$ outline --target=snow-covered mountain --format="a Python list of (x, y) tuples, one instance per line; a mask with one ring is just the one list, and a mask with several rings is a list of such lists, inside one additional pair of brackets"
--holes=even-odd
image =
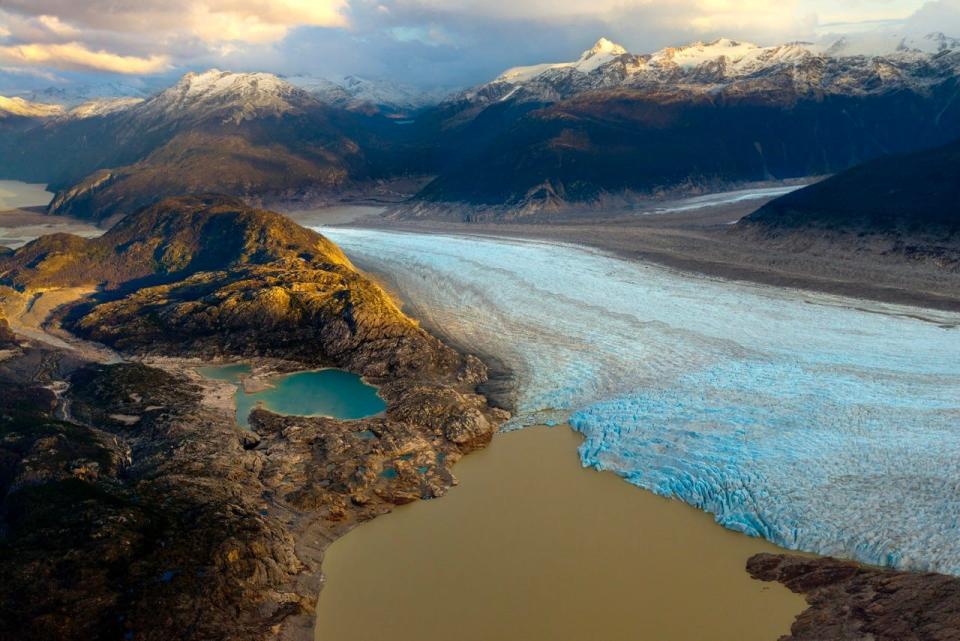
[(292, 76), (284, 78), (289, 82), (311, 93), (324, 102), (333, 105), (353, 110), (368, 110), (372, 107), (392, 111), (415, 111), (438, 103), (444, 99), (448, 93), (444, 90), (425, 90), (411, 86), (384, 80), (373, 80), (351, 75), (333, 80), (309, 76)]
[(82, 103), (71, 109), (66, 114), (66, 118), (77, 119), (81, 119), (104, 116), (127, 110), (144, 102), (144, 98), (130, 97), (117, 97), (113, 98), (101, 98), (92, 100)]
[(602, 38), (576, 61), (510, 68), (492, 81), (454, 95), (447, 103), (489, 104), (500, 101), (535, 102), (556, 102), (587, 91), (606, 89), (663, 90), (691, 92), (714, 92), (721, 89), (756, 93), (787, 89), (798, 95), (823, 94), (867, 94), (902, 88), (921, 90), (948, 77), (960, 74), (960, 41), (938, 33), (918, 39), (889, 36), (871, 40), (843, 38), (819, 43), (794, 43), (765, 47), (723, 38), (708, 43), (698, 42), (686, 46), (665, 48), (651, 54), (631, 54), (623, 47)]
[(511, 68), (489, 82), (458, 93), (439, 105), (436, 115), (446, 154), (455, 157), (419, 195), (424, 202), (468, 204), (482, 213), (487, 206), (496, 214), (546, 211), (572, 203), (616, 206), (669, 193), (689, 194), (732, 187), (745, 182), (830, 174), (882, 155), (941, 145), (960, 136), (960, 42), (941, 33), (917, 38), (870, 35), (870, 39), (854, 36), (817, 42), (761, 46), (725, 38), (637, 55), (603, 38), (574, 61)]
[(124, 98), (135, 98), (144, 99), (164, 88), (169, 80), (162, 78), (153, 78), (149, 79), (134, 79), (127, 81), (113, 80), (105, 82), (89, 83), (80, 83), (52, 86), (27, 92), (17, 94), (29, 101), (60, 105), (69, 110), (84, 104)]
[(133, 110), (138, 118), (163, 122), (197, 122), (206, 120), (238, 123), (259, 118), (302, 112), (319, 104), (318, 99), (308, 92), (272, 74), (266, 73), (238, 73), (213, 69), (200, 73), (187, 73), (177, 83), (145, 101)]
[(0, 119), (12, 116), (35, 119), (54, 120), (58, 121), (69, 120), (79, 120), (88, 118), (104, 116), (126, 110), (143, 102), (141, 98), (124, 97), (120, 98), (103, 98), (91, 100), (70, 108), (63, 105), (29, 101), (21, 97), (8, 97), (0, 96)]
[(61, 116), (65, 113), (65, 109), (59, 105), (42, 103), (30, 101), (20, 97), (10, 97), (0, 96), (0, 119), (11, 117), (38, 118), (47, 118)]
[(518, 84), (530, 81), (551, 70), (568, 70), (587, 74), (623, 55), (629, 54), (625, 48), (605, 38), (600, 38), (592, 48), (584, 52), (577, 61), (564, 63), (549, 63), (516, 67), (509, 69), (500, 75), (494, 82), (500, 81)]

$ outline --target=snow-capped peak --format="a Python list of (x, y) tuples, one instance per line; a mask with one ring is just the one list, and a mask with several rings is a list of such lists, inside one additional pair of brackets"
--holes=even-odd
[(583, 52), (578, 60), (572, 62), (556, 63), (548, 63), (510, 68), (501, 74), (496, 80), (517, 84), (526, 82), (533, 79), (547, 71), (559, 69), (569, 69), (584, 73), (589, 73), (620, 56), (628, 53), (625, 48), (605, 38), (600, 38), (591, 48)]
[(492, 81), (452, 96), (451, 102), (493, 103), (506, 101), (551, 103), (589, 91), (622, 88), (637, 90), (671, 90), (713, 92), (736, 86), (738, 91), (759, 92), (765, 90), (824, 93), (876, 92), (899, 88), (921, 89), (948, 77), (960, 76), (960, 40), (938, 33), (919, 38), (888, 33), (871, 35), (823, 36), (816, 42), (794, 42), (773, 46), (763, 46), (727, 38), (662, 49), (650, 54), (634, 55), (604, 37), (574, 62), (540, 64), (509, 69)]
[(755, 44), (745, 42), (740, 42), (727, 38), (721, 38), (708, 43), (700, 42), (680, 47), (669, 47), (652, 54), (650, 62), (654, 64), (672, 63), (682, 68), (691, 68), (723, 58), (732, 61), (737, 62), (762, 50)]
[(927, 34), (923, 39), (924, 43), (929, 45), (929, 52), (938, 52), (946, 50), (960, 49), (960, 39), (956, 38), (950, 37), (941, 32)]
[(200, 73), (192, 72), (185, 75), (174, 85), (144, 103), (141, 109), (146, 113), (169, 118), (194, 118), (214, 117), (224, 121), (238, 122), (264, 116), (276, 116), (297, 111), (302, 107), (317, 102), (309, 93), (272, 74), (262, 72), (240, 73), (211, 69)]
[(88, 101), (75, 107), (68, 112), (68, 117), (74, 119), (83, 119), (95, 117), (101, 117), (129, 109), (144, 102), (143, 98), (131, 97), (119, 97), (115, 98), (105, 98)]
[(605, 38), (601, 37), (592, 48), (584, 52), (576, 63), (572, 66), (581, 72), (587, 73), (620, 56), (629, 53), (624, 47)]
[(614, 57), (628, 53), (624, 47), (611, 41), (602, 36), (592, 47), (581, 55), (580, 61), (588, 59), (597, 55), (601, 55), (605, 54)]
[(239, 73), (212, 69), (199, 73), (195, 72), (187, 73), (171, 90), (185, 96), (198, 97), (209, 97), (217, 95), (237, 95), (250, 93), (271, 94), (277, 95), (291, 92), (294, 87), (273, 74), (261, 72), (247, 73)]

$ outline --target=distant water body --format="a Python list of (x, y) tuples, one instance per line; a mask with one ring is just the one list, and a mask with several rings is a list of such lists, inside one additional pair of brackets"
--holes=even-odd
[(652, 208), (649, 213), (659, 214), (689, 211), (762, 199), (770, 199), (790, 193), (807, 186), (803, 184), (772, 187), (747, 189), (725, 192), (714, 193), (705, 195), (670, 201), (662, 205)]
[(330, 228), (322, 230), (361, 267), (379, 273), (408, 298), (410, 311), (470, 349), (499, 358), (514, 370), (518, 395), (514, 427), (566, 419), (587, 438), (579, 450), (583, 465), (615, 472), (633, 484), (711, 512), (722, 525), (796, 549), (859, 559), (869, 563), (960, 574), (960, 377), (960, 316), (687, 275), (573, 246), (535, 242)]
[(49, 204), (53, 197), (52, 193), (46, 190), (45, 185), (20, 182), (21, 181), (0, 180), (0, 211), (28, 207), (44, 207)]
[[(360, 377), (352, 373), (336, 369), (325, 369), (316, 371), (307, 371), (281, 376), (270, 381), (270, 388), (254, 393), (248, 393), (240, 386), (236, 394), (237, 422), (243, 426), (248, 426), (248, 417), (252, 410), (259, 405), (278, 414), (300, 416), (324, 416), (341, 419), (357, 419), (375, 415), (385, 410), (385, 402), (379, 397), (375, 388), (364, 383)], [(201, 375), (211, 379), (232, 381), (239, 384), (243, 376), (250, 374), (250, 366), (242, 364), (204, 367), (198, 369)]]

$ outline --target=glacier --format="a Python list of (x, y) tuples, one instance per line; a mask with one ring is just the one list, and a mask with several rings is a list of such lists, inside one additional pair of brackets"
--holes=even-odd
[(402, 292), (409, 311), (467, 348), (510, 364), (518, 395), (511, 427), (567, 421), (586, 437), (579, 452), (583, 465), (614, 472), (632, 484), (710, 512), (720, 524), (786, 547), (905, 569), (960, 572), (960, 315), (708, 278), (625, 260), (579, 246), (488, 237), (421, 234), (342, 228), (317, 228), (341, 246), (358, 266), (379, 275)]

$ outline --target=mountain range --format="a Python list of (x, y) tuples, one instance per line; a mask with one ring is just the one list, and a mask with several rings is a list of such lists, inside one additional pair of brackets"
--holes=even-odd
[(569, 203), (621, 203), (673, 191), (706, 191), (744, 182), (829, 174), (882, 155), (942, 144), (960, 136), (960, 105), (957, 101), (960, 49), (956, 40), (934, 35), (924, 40), (927, 50), (904, 45), (883, 56), (844, 55), (843, 42), (827, 48), (798, 43), (766, 48), (724, 39), (637, 56), (604, 39), (574, 62), (511, 69), (489, 83), (464, 91), (440, 105), (434, 114), (449, 145), (446, 150), (467, 149), (421, 193), (422, 201), (473, 205), (496, 212), (553, 209)]
[(880, 156), (932, 147), (960, 138), (960, 41), (936, 33), (918, 40), (900, 39), (882, 55), (866, 55), (844, 40), (828, 44), (791, 43), (767, 48), (726, 39), (637, 55), (604, 38), (574, 61), (511, 68), (487, 83), (455, 93), (440, 101), (400, 86), (348, 78), (340, 83), (298, 77), (284, 79), (268, 73), (234, 73), (216, 70), (189, 74), (158, 94), (55, 107), (18, 98), (0, 104), (0, 177), (48, 183), (58, 192), (51, 211), (103, 221), (165, 196), (214, 191), (264, 201), (339, 197), (393, 179), (420, 175), (431, 180), (399, 215), (420, 216), (455, 210), (497, 217), (577, 206), (624, 204), (672, 193), (696, 193), (749, 182), (831, 174)]
[(309, 92), (268, 73), (234, 73), (213, 70), (188, 74), (173, 86), (149, 98), (87, 118), (12, 118), (0, 135), (0, 171), (11, 178), (51, 184), (58, 193), (51, 207), (52, 211), (103, 221), (120, 211), (127, 212), (165, 196), (212, 191), (251, 198), (292, 198), (314, 193), (329, 193), (398, 172), (390, 163), (404, 162), (415, 165), (402, 150), (406, 131), (379, 113), (368, 114), (325, 103)]

